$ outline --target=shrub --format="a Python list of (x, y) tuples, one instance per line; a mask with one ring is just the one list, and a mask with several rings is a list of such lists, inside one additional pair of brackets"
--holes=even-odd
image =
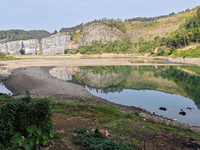
[(110, 139), (99, 137), (87, 137), (83, 142), (84, 150), (92, 150), (90, 149), (100, 150), (104, 149), (105, 150), (128, 150), (131, 148), (126, 147), (128, 146), (122, 145), (113, 141), (108, 140)]
[[(45, 133), (50, 134), (50, 130), (52, 133), (53, 122), (50, 117), (52, 116), (50, 105), (50, 101), (47, 99), (43, 99), (37, 102), (33, 102), (28, 92), (28, 95), (22, 99), (9, 101), (8, 103), (0, 107), (0, 149), (11, 146), (13, 142), (9, 141), (14, 137), (21, 137), (18, 135), (23, 135), (23, 137), (31, 137), (30, 134), (29, 130), (26, 130), (32, 125), (33, 125), (43, 133)], [(41, 142), (36, 142), (34, 143), (36, 144), (31, 146), (33, 147), (42, 143), (43, 141)], [(14, 146), (16, 147), (16, 140)], [(43, 143), (43, 144), (47, 144), (48, 142), (47, 143)], [(25, 146), (23, 145), (18, 145), (21, 146)], [(17, 142), (19, 142), (19, 138)]]
[(157, 56), (163, 56), (165, 52), (165, 49), (163, 48), (158, 48), (158, 51)]
[(77, 128), (71, 132), (75, 133), (77, 134), (73, 134), (73, 143), (76, 145), (81, 145), (83, 150), (93, 150), (91, 149), (100, 150), (128, 150), (132, 149), (130, 148), (129, 147), (115, 142), (110, 140), (105, 136), (102, 133), (101, 134), (97, 128), (95, 131), (93, 131), (86, 126), (84, 127)]
[(64, 54), (68, 54), (69, 52), (70, 51), (66, 49), (65, 51), (64, 49)]
[(176, 51), (175, 47), (172, 46), (170, 50), (170, 51), (169, 55), (174, 53)]
[(26, 52), (22, 49), (19, 51), (21, 55), (24, 55), (25, 53)]

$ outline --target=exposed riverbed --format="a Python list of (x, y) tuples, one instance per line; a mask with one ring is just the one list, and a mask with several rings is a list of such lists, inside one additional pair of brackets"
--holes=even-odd
[[(108, 101), (103, 98), (96, 97), (88, 92), (83, 86), (77, 85), (60, 80), (54, 77), (49, 74), (49, 70), (55, 67), (50, 66), (66, 66), (70, 67), (77, 66), (94, 66), (96, 63), (96, 66), (121, 66), (119, 65), (128, 66), (154, 66), (155, 68), (159, 66), (176, 66), (179, 64), (159, 64), (145, 63), (147, 64), (139, 63), (132, 63), (127, 59), (72, 59), (58, 58), (52, 59), (49, 58), (45, 59), (34, 59), (24, 60), (12, 61), (12, 63), (8, 61), (10, 63), (6, 63), (3, 65), (8, 65), (9, 68), (19, 68), (12, 71), (12, 73), (6, 82), (6, 87), (17, 97), (23, 96), (26, 90), (30, 91), (33, 97), (43, 98), (45, 97), (50, 98), (55, 100), (71, 102), (76, 103), (85, 103), (97, 105), (114, 105), (119, 109), (123, 111), (135, 111), (137, 110), (145, 113), (146, 117), (153, 116), (149, 113), (141, 108), (139, 108), (132, 106), (126, 106), (118, 104)], [(24, 66), (33, 66), (37, 66), (41, 65), (47, 67), (21, 67)], [(171, 120), (169, 123), (174, 124), (175, 122)], [(195, 127), (195, 131), (200, 129)], [(188, 127), (188, 125), (185, 126)], [(3, 63), (5, 62), (0, 62)]]

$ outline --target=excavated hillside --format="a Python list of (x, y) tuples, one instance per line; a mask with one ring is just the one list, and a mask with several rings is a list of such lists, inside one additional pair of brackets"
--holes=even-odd
[(91, 44), (92, 41), (96, 40), (98, 41), (102, 39), (104, 40), (111, 41), (118, 40), (122, 40), (124, 38), (124, 34), (122, 32), (115, 28), (114, 27), (112, 28), (102, 24), (98, 24), (96, 25), (92, 25), (86, 29), (82, 32), (80, 38), (77, 42), (79, 45), (86, 45)]
[(121, 31), (114, 27), (109, 27), (105, 25), (100, 23), (96, 23), (86, 27), (81, 31), (80, 30), (76, 32), (78, 36), (73, 36), (76, 37), (76, 40), (79, 45), (90, 45), (92, 41), (97, 40), (104, 40), (108, 41), (121, 40), (125, 37), (131, 38), (130, 39), (135, 42), (138, 42), (139, 38), (142, 36), (145, 41), (153, 40), (156, 36), (162, 37), (166, 37), (168, 36), (177, 29), (178, 29), (180, 25), (184, 24), (185, 20), (190, 17), (194, 16), (196, 13), (196, 8), (193, 8), (195, 9), (186, 12), (170, 16), (167, 16), (154, 21), (148, 22), (142, 22), (138, 21), (130, 22), (124, 22), (126, 29), (126, 33), (121, 32)]

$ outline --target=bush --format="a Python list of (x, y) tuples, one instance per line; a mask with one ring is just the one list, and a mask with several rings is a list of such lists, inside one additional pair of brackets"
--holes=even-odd
[(69, 50), (64, 50), (64, 54), (68, 54), (69, 52)]
[(163, 56), (165, 52), (165, 49), (163, 48), (158, 48), (158, 51), (157, 56)]
[(22, 49), (19, 51), (21, 55), (24, 55), (25, 53), (26, 52)]
[(94, 131), (93, 131), (86, 126), (84, 127), (77, 128), (71, 132), (77, 134), (73, 134), (73, 143), (76, 145), (81, 145), (83, 150), (93, 150), (91, 149), (100, 150), (130, 150), (132, 149), (127, 146), (117, 143), (113, 141), (111, 141), (105, 136), (97, 129)]
[(103, 150), (101, 149), (106, 150), (128, 150), (131, 148), (126, 147), (128, 146), (122, 145), (113, 141), (108, 140), (110, 139), (99, 137), (87, 137), (83, 142), (84, 150), (93, 150), (91, 149), (99, 150)]
[(174, 53), (176, 51), (175, 47), (172, 46), (170, 50), (170, 51), (169, 55)]
[[(29, 131), (31, 124), (35, 129), (39, 129), (34, 132), (38, 132), (40, 129), (42, 133), (48, 134), (50, 138), (50, 132), (52, 132), (53, 122), (50, 117), (52, 116), (50, 105), (50, 101), (47, 99), (43, 99), (37, 102), (33, 102), (30, 96), (28, 92), (28, 95), (22, 99), (16, 100), (15, 99), (0, 107), (0, 149), (13, 146), (17, 147), (16, 143), (17, 144), (18, 142), (18, 146), (22, 146), (23, 147), (28, 145), (21, 145), (19, 143), (21, 138), (21, 143), (22, 141), (21, 137), (22, 138), (26, 138), (26, 144), (27, 143), (31, 141), (27, 141), (28, 137), (31, 138), (33, 137)], [(41, 145), (49, 143), (47, 141), (46, 143), (35, 134), (34, 135), (37, 140), (34, 144), (31, 145), (32, 148)], [(15, 140), (18, 136), (18, 140), (13, 142), (13, 137)]]

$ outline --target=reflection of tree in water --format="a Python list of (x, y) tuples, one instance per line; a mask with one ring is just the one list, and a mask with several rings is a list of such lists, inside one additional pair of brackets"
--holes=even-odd
[[(155, 90), (159, 88), (160, 88), (159, 84), (151, 82), (143, 82), (136, 79), (132, 76), (134, 71), (138, 72), (139, 76), (141, 77), (143, 76), (145, 72), (152, 73), (153, 73), (153, 76), (157, 78), (162, 77), (162, 79), (166, 79), (170, 81), (172, 81), (178, 85), (178, 87), (182, 88), (182, 91), (178, 89), (173, 89), (172, 95), (173, 94), (177, 94), (177, 92), (182, 95), (190, 98), (194, 101), (198, 108), (200, 108), (200, 76), (188, 73), (182, 70), (178, 67), (158, 67), (142, 66), (138, 67), (126, 66), (109, 66), (105, 67), (82, 67), (79, 69), (91, 71), (95, 74), (100, 74), (100, 75), (112, 73), (119, 74), (123, 74), (122, 78), (120, 82), (114, 85), (114, 84), (102, 89), (94, 88), (96, 89), (99, 90), (104, 93), (115, 92), (120, 92), (124, 90), (122, 89), (131, 89), (142, 90), (151, 89)], [(200, 70), (200, 67), (190, 66), (191, 67), (186, 67), (186, 68), (191, 70), (196, 73), (199, 74)], [(82, 85), (86, 85), (80, 76), (79, 75), (78, 80), (74, 75), (73, 77), (74, 83), (77, 83), (81, 81)], [(87, 85), (89, 89), (95, 89), (90, 86), (91, 85)], [(161, 87), (166, 89), (170, 87), (168, 87)], [(183, 68), (185, 67), (180, 67)]]
[[(171, 67), (160, 73), (161, 76), (167, 77), (167, 78), (172, 80), (177, 83), (177, 85), (183, 89), (183, 90), (187, 95), (190, 98), (194, 101), (198, 108), (200, 108), (200, 77), (196, 75), (191, 74), (183, 71), (179, 69), (176, 68), (178, 67)], [(191, 67), (195, 70), (196, 69), (200, 69), (199, 67)]]

